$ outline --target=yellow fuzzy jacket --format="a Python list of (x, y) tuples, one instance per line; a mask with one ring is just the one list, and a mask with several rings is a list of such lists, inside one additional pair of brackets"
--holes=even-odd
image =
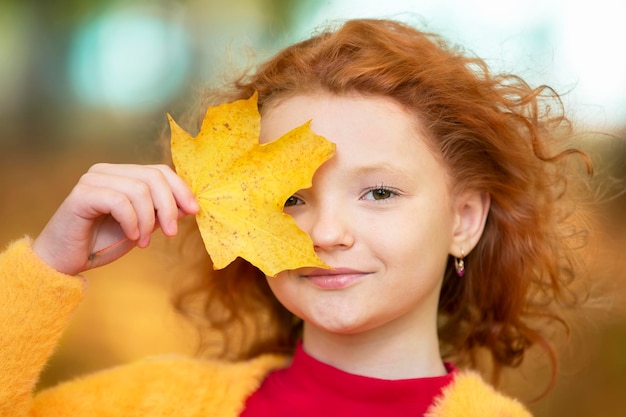
[[(185, 417), (238, 416), (242, 411), (247, 397), (256, 390), (265, 376), (274, 369), (288, 365), (288, 358), (268, 355), (250, 361), (233, 363), (194, 359), (177, 356), (155, 357), (86, 376), (34, 394), (33, 391), (41, 371), (54, 349), (70, 317), (82, 298), (84, 283), (82, 279), (61, 274), (44, 264), (31, 250), (29, 240), (25, 238), (10, 245), (0, 256), (0, 417), (44, 416), (48, 417), (167, 416)], [(429, 411), (428, 417), (526, 417), (531, 416), (520, 403), (496, 392), (475, 373), (462, 371)]]

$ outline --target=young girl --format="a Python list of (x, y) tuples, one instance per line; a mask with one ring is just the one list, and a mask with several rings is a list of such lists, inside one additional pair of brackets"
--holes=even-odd
[[(81, 273), (121, 257), (134, 246), (146, 248), (156, 227), (169, 237), (178, 234), (178, 220), (199, 210), (190, 189), (169, 167), (97, 164), (84, 175), (38, 237), (14, 242), (0, 258), (2, 298), (0, 305), (0, 412), (13, 416), (309, 416), (332, 415), (387, 416), (529, 416), (522, 403), (497, 393), (472, 370), (481, 351), (490, 354), (496, 376), (502, 366), (519, 366), (527, 349), (537, 343), (553, 359), (553, 349), (531, 320), (538, 317), (559, 319), (552, 307), (578, 272), (564, 233), (570, 231), (561, 207), (567, 207), (564, 188), (568, 155), (580, 153), (563, 149), (558, 135), (568, 131), (558, 95), (546, 87), (533, 89), (516, 76), (491, 74), (481, 59), (467, 57), (435, 36), (389, 20), (355, 20), (287, 48), (224, 91), (207, 97), (205, 104), (245, 99), (258, 92), (263, 144), (312, 119), (312, 130), (336, 143), (336, 154), (316, 171), (311, 188), (301, 190), (287, 200), (284, 209), (311, 238), (316, 252), (332, 269), (300, 268), (266, 278), (246, 261), (237, 261), (224, 270), (210, 273), (182, 302), (193, 301), (202, 293), (207, 323), (223, 332), (226, 360), (214, 361), (173, 357), (154, 358), (82, 378), (32, 395), (36, 380), (85, 290)], [(125, 237), (128, 242), (92, 257), (90, 253)], [(247, 335), (238, 347), (233, 341), (239, 328)]]

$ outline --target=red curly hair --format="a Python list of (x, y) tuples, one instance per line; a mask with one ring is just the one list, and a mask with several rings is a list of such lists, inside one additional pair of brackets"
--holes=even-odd
[[(549, 306), (568, 294), (567, 285), (574, 276), (574, 257), (565, 234), (572, 232), (563, 226), (568, 219), (560, 208), (564, 198), (566, 155), (578, 152), (591, 169), (586, 157), (578, 151), (558, 148), (560, 138), (571, 132), (559, 96), (548, 87), (531, 88), (517, 75), (493, 75), (483, 61), (449, 45), (439, 37), (391, 20), (349, 20), (336, 29), (322, 32), (305, 41), (289, 46), (220, 93), (207, 94), (202, 106), (249, 97), (258, 91), (260, 113), (270, 103), (285, 97), (319, 91), (340, 95), (357, 94), (389, 97), (405, 107), (427, 131), (430, 146), (440, 156), (450, 175), (454, 194), (470, 188), (490, 194), (491, 205), (484, 232), (477, 246), (465, 259), (466, 272), (462, 279), (455, 275), (451, 258), (441, 290), (439, 334), (444, 357), (461, 365), (475, 365), (477, 352), (484, 349), (491, 353), (497, 374), (502, 366), (518, 366), (529, 346), (537, 344), (545, 348), (555, 366), (555, 357), (549, 342), (532, 324), (535, 318), (562, 319)], [(188, 289), (177, 301), (178, 308), (189, 313), (192, 304), (200, 307), (204, 324), (222, 334), (225, 355), (234, 358), (247, 358), (265, 352), (291, 352), (300, 336), (302, 323), (290, 313), (274, 298), (261, 272), (243, 260), (238, 260), (223, 271), (213, 271), (205, 259), (204, 269), (196, 287)], [(201, 252), (201, 242), (196, 235), (189, 253)]]

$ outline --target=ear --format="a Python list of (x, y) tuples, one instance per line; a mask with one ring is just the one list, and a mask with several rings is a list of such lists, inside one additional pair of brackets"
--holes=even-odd
[(450, 252), (454, 257), (461, 257), (467, 255), (476, 245), (482, 235), (485, 225), (490, 206), (490, 195), (486, 192), (472, 190), (464, 192), (456, 197), (454, 202), (455, 216), (455, 225)]

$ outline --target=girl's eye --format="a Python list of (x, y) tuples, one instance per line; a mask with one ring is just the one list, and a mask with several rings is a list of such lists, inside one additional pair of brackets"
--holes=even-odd
[(290, 196), (286, 201), (284, 205), (284, 207), (289, 207), (298, 205), (303, 204), (302, 200), (295, 196)]
[(367, 193), (365, 194), (364, 199), (371, 200), (385, 200), (393, 197), (397, 194), (394, 190), (387, 187), (378, 186), (376, 187), (369, 188)]

